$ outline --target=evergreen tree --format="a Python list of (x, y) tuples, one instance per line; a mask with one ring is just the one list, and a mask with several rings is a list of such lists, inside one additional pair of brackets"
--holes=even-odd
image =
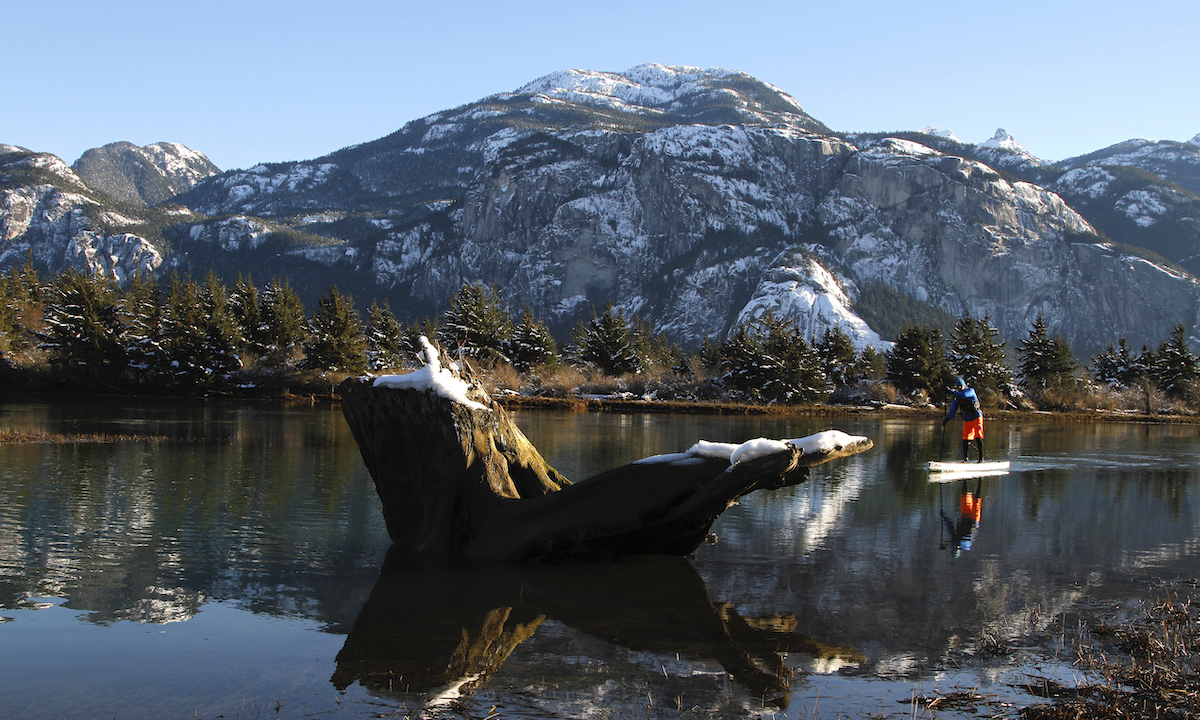
[(123, 370), (126, 363), (123, 341), (124, 326), (122, 322), (116, 289), (110, 281), (68, 269), (57, 279), (56, 292), (45, 319), (46, 325), (41, 346), (49, 351), (52, 364), (61, 369), (81, 370), (86, 382), (111, 381), (115, 373)]
[(295, 359), (304, 339), (305, 333), (305, 310), (297, 294), (286, 281), (275, 280), (266, 286), (260, 296), (262, 321), (258, 342), (262, 343), (266, 351), (262, 359), (263, 364), (277, 367), (286, 365)]
[(268, 352), (270, 344), (259, 291), (250, 279), (239, 275), (232, 290), (229, 294), (229, 307), (238, 325), (238, 330), (242, 340), (241, 351), (255, 357), (261, 356)]
[(1200, 362), (1188, 345), (1185, 326), (1181, 323), (1175, 326), (1169, 339), (1161, 344), (1155, 354), (1154, 372), (1160, 389), (1169, 397), (1181, 400), (1192, 401), (1199, 397), (1197, 384), (1200, 379)]
[(1097, 382), (1116, 387), (1131, 387), (1138, 383), (1148, 369), (1140, 366), (1139, 358), (1133, 355), (1125, 337), (1119, 339), (1119, 344), (1116, 348), (1110, 343), (1104, 352), (1094, 357), (1092, 363), (1092, 376)]
[(227, 292), (211, 272), (202, 286), (189, 279), (185, 281), (173, 275), (168, 282), (166, 303), (160, 325), (159, 342), (165, 362), (158, 368), (161, 374), (175, 381), (202, 386), (217, 384), (228, 377), (229, 373), (242, 367), (238, 350), (240, 342), (236, 320), (229, 306)]
[(443, 315), (437, 337), (440, 344), (451, 355), (462, 354), (469, 357), (508, 360), (505, 354), (506, 345), (512, 336), (512, 323), (508, 312), (503, 306), (498, 290), (476, 281), (465, 285), (451, 297), (449, 309)]
[(364, 372), (366, 365), (366, 344), (362, 329), (361, 319), (350, 298), (342, 295), (336, 286), (332, 286), (326, 295), (319, 299), (317, 308), (310, 319), (307, 340), (302, 344), (305, 354), (304, 367), (319, 370), (337, 370), (351, 374)]
[(374, 301), (368, 311), (368, 322), (365, 334), (367, 347), (367, 365), (370, 370), (398, 367), (402, 364), (404, 352), (407, 346), (405, 331), (388, 305), (381, 308)]
[(862, 350), (857, 359), (856, 364), (858, 376), (873, 382), (878, 382), (885, 379), (887, 367), (885, 354), (879, 352), (875, 347), (868, 345)]
[(815, 347), (820, 358), (823, 371), (827, 379), (835, 387), (846, 387), (857, 383), (862, 376), (856, 362), (857, 354), (852, 343), (840, 326), (834, 326), (826, 331)]
[(552, 366), (557, 360), (557, 351), (555, 341), (545, 324), (535, 319), (530, 309), (526, 306), (520, 322), (515, 329), (509, 347), (509, 355), (515, 368), (520, 372), (527, 372), (536, 366)]
[(990, 324), (990, 314), (981, 319), (964, 316), (957, 321), (951, 333), (947, 358), (953, 372), (967, 379), (971, 386), (981, 393), (985, 391), (1004, 392), (1012, 386), (1012, 374), (1005, 362), (1005, 342), (1000, 339), (999, 331)]
[(577, 363), (593, 366), (609, 376), (618, 376), (631, 373), (641, 373), (644, 364), (634, 348), (629, 325), (621, 310), (615, 311), (609, 303), (602, 314), (598, 316), (594, 313), (590, 322), (577, 324), (572, 352)]
[(769, 312), (749, 327), (742, 327), (730, 337), (722, 352), (727, 367), (726, 380), (736, 388), (759, 400), (789, 403), (810, 402), (827, 396), (830, 390), (829, 383), (822, 367), (822, 361), (816, 349), (808, 344), (792, 323)]
[(13, 268), (0, 279), (0, 353), (10, 352), (14, 353), (26, 350), (36, 342), (39, 334), (44, 328), (43, 319), (48, 293), (39, 278), (30, 254), (23, 265)]
[(1079, 366), (1067, 341), (1058, 333), (1050, 335), (1040, 312), (1032, 326), (1026, 339), (1022, 341), (1018, 349), (1020, 360), (1019, 367), (1022, 385), (1028, 390), (1034, 392), (1063, 385), (1074, 381), (1075, 374)]
[(946, 399), (954, 375), (945, 358), (944, 342), (941, 330), (937, 328), (926, 328), (913, 324), (904, 328), (897, 334), (892, 351), (888, 354), (886, 362), (886, 379), (906, 395), (913, 396), (923, 393), (932, 401), (939, 403)]
[(122, 340), (130, 369), (144, 380), (164, 364), (164, 352), (160, 342), (163, 299), (160, 295), (158, 284), (153, 277), (140, 273), (130, 280), (120, 299), (120, 309), (125, 330)]
[(682, 363), (684, 354), (682, 348), (672, 342), (664, 335), (657, 333), (654, 328), (653, 322), (650, 318), (643, 319), (640, 315), (635, 313), (631, 323), (631, 335), (636, 354), (643, 359), (644, 369), (665, 369), (674, 367)]

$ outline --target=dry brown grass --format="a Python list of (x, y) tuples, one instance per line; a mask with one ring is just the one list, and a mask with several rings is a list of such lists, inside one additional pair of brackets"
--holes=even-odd
[(1158, 720), (1182, 720), (1200, 718), (1200, 605), (1196, 589), (1200, 583), (1194, 580), (1184, 584), (1187, 597), (1177, 592), (1144, 601), (1139, 617), (1120, 623), (1096, 622), (1089, 631), (1077, 640), (1076, 665), (1097, 681), (1071, 688), (1045, 679), (1030, 683), (1024, 688), (1033, 694), (1051, 699), (1052, 703), (1037, 705), (1021, 710), (1021, 717), (1027, 720), (1097, 720), (1115, 718), (1152, 718)]

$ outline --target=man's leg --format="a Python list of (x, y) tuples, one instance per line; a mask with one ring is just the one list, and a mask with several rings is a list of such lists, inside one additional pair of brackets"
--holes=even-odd
[(962, 444), (963, 462), (968, 462), (969, 459), (968, 455), (969, 451), (969, 447), (970, 441), (966, 439), (962, 439)]
[(979, 461), (981, 464), (984, 460), (983, 443), (983, 439), (979, 437), (975, 438), (975, 442), (979, 455)]

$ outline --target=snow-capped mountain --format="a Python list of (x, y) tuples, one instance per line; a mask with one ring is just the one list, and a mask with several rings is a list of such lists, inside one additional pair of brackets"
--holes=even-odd
[(189, 189), (200, 180), (217, 174), (221, 171), (205, 156), (177, 143), (156, 143), (141, 148), (125, 141), (87, 150), (74, 164), (73, 169), (90, 188), (103, 192), (116, 199), (142, 207), (157, 205)]
[(1091, 166), (1117, 166), (1133, 168), (1153, 174), (1194, 194), (1200, 195), (1200, 143), (1194, 139), (1186, 143), (1166, 140), (1158, 141), (1135, 139), (1124, 141), (1098, 151), (1056, 163), (1057, 168), (1068, 170)]
[[(210, 176), (171, 200), (207, 217), (181, 217), (159, 227), (164, 264), (184, 272), (250, 273), (258, 281), (285, 275), (311, 301), (333, 282), (363, 305), (387, 300), (400, 316), (415, 319), (440, 312), (451, 294), (469, 280), (496, 283), (514, 309), (526, 306), (562, 330), (608, 301), (653, 320), (657, 329), (689, 344), (725, 331), (770, 309), (815, 335), (836, 324), (863, 347), (898, 328), (866, 327), (859, 289), (869, 285), (954, 316), (987, 314), (1009, 339), (1021, 339), (1039, 312), (1085, 356), (1124, 335), (1134, 344), (1160, 342), (1175, 324), (1200, 325), (1200, 286), (1189, 274), (1106, 243), (1089, 221), (1047, 185), (1061, 171), (1031, 156), (1003, 131), (979, 146), (963, 144), (947, 134), (837, 136), (779, 89), (736, 71), (645, 65), (619, 74), (574, 70), (550, 74), (516, 90), (416, 120), (386, 137), (308, 161), (266, 165)], [(94, 198), (76, 175), (49, 184), (58, 192)], [(39, 242), (32, 225), (6, 238), (14, 248)], [(3, 192), (29, 187), (0, 177)]]

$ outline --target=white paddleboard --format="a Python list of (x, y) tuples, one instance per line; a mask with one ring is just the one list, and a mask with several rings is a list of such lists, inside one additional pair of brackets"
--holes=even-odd
[(932, 461), (927, 464), (927, 469), (931, 475), (931, 479), (955, 479), (967, 476), (976, 476), (1005, 474), (1009, 472), (1010, 461), (972, 462), (948, 462)]

